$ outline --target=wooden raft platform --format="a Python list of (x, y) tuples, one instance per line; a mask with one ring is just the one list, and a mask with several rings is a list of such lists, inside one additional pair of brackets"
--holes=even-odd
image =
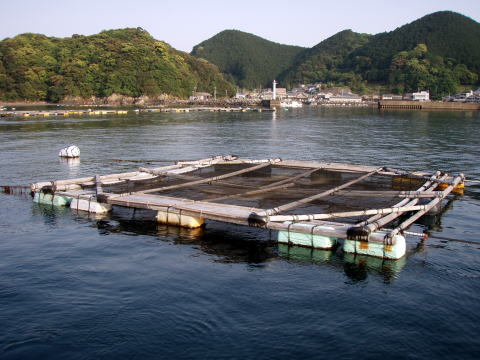
[(35, 183), (30, 186), (36, 202), (70, 207), (75, 210), (102, 213), (114, 210), (118, 207), (148, 210), (155, 215), (151, 219), (162, 223), (190, 227), (202, 227), (206, 219), (274, 230), (278, 230), (278, 242), (295, 245), (327, 249), (334, 248), (339, 240), (343, 241), (344, 251), (386, 258), (397, 259), (405, 255), (405, 240), (401, 233), (422, 216), (438, 208), (449, 193), (462, 191), (464, 179), (463, 173), (453, 177), (440, 171), (430, 174), (397, 170), (388, 168), (312, 161), (301, 161), (274, 159), (252, 160), (229, 155), (193, 161), (184, 161), (158, 168), (140, 168), (136, 171), (126, 173)]
[(116, 115), (123, 115), (131, 113), (147, 113), (168, 112), (177, 113), (200, 112), (274, 112), (275, 109), (256, 107), (196, 107), (170, 108), (163, 107), (159, 108), (151, 108), (130, 110), (122, 109), (123, 110), (112, 109), (94, 110), (90, 109), (74, 110), (76, 109), (64, 110), (4, 110), (0, 111), (0, 117), (48, 117), (71, 116)]

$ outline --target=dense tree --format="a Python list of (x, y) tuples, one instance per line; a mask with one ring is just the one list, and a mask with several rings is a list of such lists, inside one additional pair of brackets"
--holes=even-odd
[(344, 65), (349, 68), (353, 68), (358, 65), (358, 58), (363, 56), (372, 59), (370, 65), (364, 68), (365, 78), (371, 81), (385, 82), (388, 71), (392, 58), (402, 51), (409, 51), (413, 49), (419, 44), (425, 44), (431, 54), (447, 59), (451, 58), (458, 64), (463, 64), (476, 74), (480, 73), (480, 48), (477, 43), (480, 36), (480, 24), (468, 17), (449, 11), (442, 11), (430, 14), (390, 32), (378, 34), (372, 37), (368, 43), (352, 52), (345, 61)]
[(232, 80), (240, 87), (253, 89), (268, 86), (284, 72), (290, 67), (300, 53), (305, 49), (301, 47), (284, 45), (269, 41), (254, 35), (235, 30), (226, 30), (199, 44), (193, 48), (191, 54), (197, 57), (203, 58), (217, 65), (222, 72), (228, 75), (228, 78)]
[(130, 96), (170, 94), (181, 97), (188, 97), (194, 88), (198, 91), (213, 92), (214, 86), (222, 94), (226, 93), (233, 94), (234, 86), (225, 80), (216, 66), (174, 49), (167, 44), (156, 40), (140, 27), (106, 31), (90, 36), (74, 35), (70, 38), (59, 39), (37, 34), (24, 34), (0, 42), (0, 98), (4, 100), (43, 100), (56, 102), (67, 96), (76, 96), (87, 99), (92, 96), (103, 97), (115, 94)]
[[(314, 47), (303, 52), (294, 65), (286, 72), (282, 75), (281, 80), (289, 86), (301, 83), (312, 83), (322, 81), (333, 81), (342, 84), (348, 84), (359, 79), (353, 75), (353, 72), (339, 73), (338, 69), (348, 55), (354, 50), (364, 45), (368, 42), (370, 35), (356, 33), (350, 30), (344, 30), (323, 41)], [(369, 58), (365, 58), (361, 61), (368, 62)]]
[(440, 99), (442, 95), (455, 93), (461, 83), (466, 84), (471, 84), (477, 81), (477, 75), (467, 69), (465, 65), (461, 64), (454, 66), (451, 61), (445, 61), (442, 57), (431, 54), (425, 44), (418, 44), (413, 50), (399, 52), (391, 61), (389, 77), (389, 85), (396, 93), (412, 92), (420, 90), (429, 89), (432, 99)]

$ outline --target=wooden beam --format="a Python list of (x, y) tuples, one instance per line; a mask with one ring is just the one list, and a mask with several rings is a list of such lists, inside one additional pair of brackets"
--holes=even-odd
[(398, 197), (401, 198), (431, 198), (436, 197), (441, 195), (441, 191), (432, 191), (428, 192), (424, 191), (368, 191), (346, 190), (340, 190), (340, 191), (333, 193), (332, 196), (357, 197), (369, 197), (392, 198)]
[[(150, 170), (144, 168), (140, 168), (142, 172), (143, 171), (147, 171), (158, 176), (169, 177), (176, 179), (182, 180), (191, 181), (203, 180), (205, 178), (199, 177), (201, 176), (187, 175), (168, 172), (154, 172)], [(237, 184), (219, 180), (217, 184), (228, 187), (238, 188), (245, 189), (251, 189), (254, 187), (253, 186)]]
[[(91, 176), (89, 177), (77, 178), (73, 179), (61, 180), (46, 182), (40, 182), (31, 184), (31, 190), (34, 191), (38, 190), (44, 186), (55, 186), (60, 188), (65, 185), (74, 185), (95, 186), (95, 176)], [(230, 156), (220, 156), (212, 157), (191, 162), (180, 162), (174, 165), (169, 165), (152, 169), (149, 170), (153, 172), (159, 171), (158, 172), (178, 169), (182, 168), (191, 163), (194, 164), (205, 164), (212, 165), (222, 161), (226, 161), (237, 157)], [(132, 177), (140, 175), (142, 171), (133, 171), (135, 172), (117, 173), (118, 174), (101, 175), (99, 179), (104, 180), (118, 179), (120, 182)], [(68, 190), (66, 186), (64, 190)], [(192, 171), (196, 169), (193, 167)]]
[(299, 179), (310, 175), (314, 172), (323, 169), (321, 168), (315, 168), (317, 169), (310, 170), (289, 178), (275, 182), (266, 186), (260, 187), (256, 190), (244, 192), (216, 198), (202, 200), (208, 202), (212, 202), (241, 197), (254, 195), (264, 193), (270, 191), (291, 187), (295, 185), (294, 181)]
[(218, 156), (214, 156), (209, 158), (197, 160), (189, 161), (176, 161), (175, 164), (183, 166), (186, 165), (208, 164), (212, 165), (221, 161), (225, 161), (230, 162), (238, 159), (238, 157), (234, 155), (220, 155)]
[(339, 218), (365, 216), (378, 214), (382, 215), (394, 213), (401, 213), (420, 210), (424, 210), (426, 207), (426, 205), (414, 205), (416, 206), (395, 207), (376, 209), (360, 210), (356, 211), (315, 214), (293, 215), (274, 215), (268, 217), (268, 221), (273, 222), (279, 222), (292, 221), (296, 222), (301, 221), (324, 220), (334, 218)]
[(400, 232), (405, 229), (409, 226), (415, 221), (424, 215), (436, 205), (443, 199), (459, 184), (464, 180), (464, 175), (460, 174), (459, 176), (455, 177), (452, 183), (442, 192), (442, 196), (434, 199), (426, 205), (424, 209), (419, 210), (416, 214), (413, 215), (388, 234), (388, 238), (390, 239)]
[(193, 181), (182, 184), (173, 185), (150, 189), (140, 193), (145, 194), (170, 190), (188, 187), (201, 184), (209, 183), (228, 178), (232, 177), (264, 168), (270, 165), (276, 161), (272, 159), (272, 162), (264, 163), (251, 167), (222, 175)]
[[(401, 215), (392, 213), (386, 216), (382, 217), (382, 215), (376, 215), (356, 225), (359, 227), (365, 226), (369, 232), (373, 232), (389, 223)], [(413, 199), (407, 198), (394, 205), (394, 207), (409, 206), (413, 206), (418, 203), (419, 199)], [(428, 181), (417, 190), (419, 191), (432, 191), (437, 187), (437, 183), (432, 181)], [(436, 179), (441, 174), (438, 170), (434, 175), (430, 176), (432, 180)], [(442, 178), (446, 177), (448, 175), (443, 175)]]
[(287, 210), (292, 209), (311, 202), (330, 195), (335, 192), (348, 187), (365, 179), (379, 172), (383, 168), (378, 168), (355, 179), (334, 188), (320, 193), (309, 197), (305, 198), (289, 203), (271, 209), (265, 210), (255, 215), (259, 217), (274, 215)]

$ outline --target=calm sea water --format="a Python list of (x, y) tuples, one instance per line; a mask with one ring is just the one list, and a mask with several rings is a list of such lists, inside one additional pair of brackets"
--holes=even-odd
[[(462, 197), (455, 200), (442, 218), (414, 225), (412, 230), (432, 229), (433, 234), (477, 242), (478, 245), (429, 239), (425, 244), (414, 238), (408, 238), (408, 255), (397, 263), (321, 251), (281, 247), (274, 243), (275, 234), (256, 229), (210, 223), (205, 229), (192, 231), (111, 217), (96, 219), (64, 209), (34, 205), (29, 197), (0, 194), (0, 358), (5, 359), (283, 359), (287, 358), (380, 359), (477, 359), (480, 353), (480, 186), (470, 186)], [(394, 167), (415, 170), (443, 170), (466, 173), (469, 178), (480, 179), (480, 114), (476, 112), (429, 112), (307, 108), (287, 112), (269, 113), (205, 113), (128, 115), (116, 117), (0, 120), (0, 185), (27, 184), (33, 182), (132, 170), (140, 166), (157, 166), (181, 159), (196, 159), (224, 153), (256, 158), (311, 159)], [(81, 162), (71, 165), (56, 158), (59, 149), (72, 143), (82, 150)]]

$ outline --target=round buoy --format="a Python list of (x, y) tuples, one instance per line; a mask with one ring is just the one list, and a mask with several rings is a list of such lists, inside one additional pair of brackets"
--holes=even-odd
[(60, 150), (59, 155), (60, 157), (71, 158), (76, 158), (80, 157), (80, 149), (76, 146), (73, 145), (69, 146)]

